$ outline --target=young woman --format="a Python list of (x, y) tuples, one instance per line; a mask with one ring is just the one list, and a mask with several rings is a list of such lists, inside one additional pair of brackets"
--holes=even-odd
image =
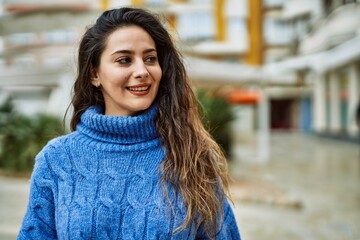
[(204, 129), (198, 115), (197, 101), (189, 85), (184, 67), (179, 54), (175, 48), (168, 33), (157, 18), (144, 10), (128, 8), (105, 11), (91, 28), (87, 29), (80, 44), (78, 59), (78, 74), (74, 87), (73, 105), (74, 111), (71, 121), (72, 133), (50, 141), (38, 155), (32, 176), (29, 204), (17, 239), (166, 239), (240, 239), (234, 216), (226, 197), (228, 185), (226, 161), (219, 147)]

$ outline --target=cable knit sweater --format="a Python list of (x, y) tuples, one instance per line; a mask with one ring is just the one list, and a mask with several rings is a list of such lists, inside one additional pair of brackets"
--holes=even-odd
[[(162, 185), (159, 175), (159, 166), (164, 158), (164, 151), (160, 143), (154, 123), (154, 117), (156, 113), (156, 106), (152, 107), (139, 116), (125, 117), (103, 115), (101, 108), (93, 106), (86, 110), (82, 116), (76, 131), (50, 141), (38, 155), (31, 179), (30, 196), (27, 210), (17, 239), (112, 239), (136, 240), (145, 239), (207, 239), (202, 230), (189, 227), (182, 231), (174, 232), (176, 228), (182, 224), (186, 212), (180, 196), (178, 201), (174, 201), (174, 195), (170, 191), (170, 198), (174, 206), (170, 209), (168, 200), (163, 196)], [(224, 221), (219, 223), (217, 239), (240, 239), (239, 234), (233, 213), (227, 201), (224, 201)]]

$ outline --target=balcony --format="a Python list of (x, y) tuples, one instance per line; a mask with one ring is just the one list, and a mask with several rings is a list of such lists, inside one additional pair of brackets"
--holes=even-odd
[(340, 44), (353, 38), (358, 34), (360, 27), (360, 3), (350, 4), (344, 5), (340, 7), (330, 14), (328, 18), (324, 19), (319, 25), (315, 27), (314, 31), (306, 38), (300, 43), (300, 52), (306, 54), (325, 50), (330, 49)]

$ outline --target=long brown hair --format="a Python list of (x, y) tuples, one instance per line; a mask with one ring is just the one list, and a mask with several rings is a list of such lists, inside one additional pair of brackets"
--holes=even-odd
[(94, 25), (87, 29), (80, 43), (78, 59), (78, 75), (74, 87), (74, 93), (72, 101), (74, 111), (71, 121), (71, 129), (75, 130), (83, 112), (91, 105), (104, 105), (104, 100), (101, 91), (91, 84), (91, 71), (98, 68), (100, 63), (100, 57), (105, 48), (107, 37), (114, 31), (123, 26), (136, 25), (147, 31), (154, 41), (157, 49), (159, 62), (162, 70), (162, 78), (155, 101), (158, 107), (158, 111), (155, 122), (161, 141), (166, 150), (166, 156), (161, 167), (165, 193), (168, 193), (167, 184), (171, 186), (175, 193), (180, 195), (187, 208), (187, 212), (183, 224), (179, 227), (179, 231), (192, 224), (202, 225), (209, 236), (215, 237), (218, 224), (222, 219), (222, 204), (228, 190), (227, 166), (226, 160), (219, 146), (213, 140), (203, 126), (199, 114), (197, 100), (190, 86), (181, 56), (175, 47), (169, 34), (157, 18), (145, 10), (133, 8), (122, 8), (106, 11), (99, 17)]

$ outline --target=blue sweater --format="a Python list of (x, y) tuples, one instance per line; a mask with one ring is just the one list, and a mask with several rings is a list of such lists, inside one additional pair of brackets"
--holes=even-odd
[[(201, 228), (189, 227), (180, 232), (174, 232), (182, 223), (186, 212), (179, 196), (178, 202), (174, 200), (174, 195), (170, 191), (170, 198), (173, 203), (173, 208), (169, 208), (169, 202), (163, 195), (162, 185), (158, 170), (160, 165), (164, 158), (164, 151), (160, 143), (154, 123), (154, 118), (156, 114), (156, 107), (152, 106), (149, 110), (138, 116), (130, 117), (124, 117), (103, 115), (101, 109), (97, 107), (91, 107), (84, 112), (78, 125), (77, 130), (67, 135), (54, 139), (47, 144), (37, 157), (31, 180), (29, 204), (17, 239), (112, 239), (136, 240), (145, 239), (206, 239), (205, 235)], [(224, 221), (218, 224), (218, 239), (240, 239), (239, 233), (231, 207), (225, 199), (224, 206)]]

